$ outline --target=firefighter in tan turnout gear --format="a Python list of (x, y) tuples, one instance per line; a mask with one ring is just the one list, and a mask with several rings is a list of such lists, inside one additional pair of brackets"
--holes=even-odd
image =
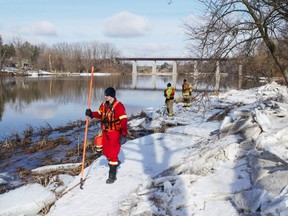
[(183, 107), (190, 107), (190, 101), (192, 93), (192, 85), (185, 79), (183, 80), (182, 89), (183, 103)]
[(174, 100), (175, 88), (171, 86), (171, 83), (169, 83), (168, 82), (167, 87), (164, 92), (165, 102), (167, 109), (169, 117), (170, 116), (174, 116), (174, 113), (173, 108)]

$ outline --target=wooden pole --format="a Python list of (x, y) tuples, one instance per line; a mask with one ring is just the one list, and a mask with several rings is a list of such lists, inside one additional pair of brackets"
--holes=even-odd
[[(85, 127), (84, 142), (83, 146), (82, 163), (81, 175), (80, 184), (80, 188), (83, 189), (83, 185), (84, 181), (83, 179), (85, 163), (85, 156), (86, 152), (87, 138), (88, 130), (89, 118), (91, 117), (87, 116), (86, 117), (86, 123)], [(93, 77), (94, 75), (94, 67), (92, 67), (90, 80), (90, 84), (88, 96), (88, 107), (86, 108), (90, 109), (90, 105), (92, 94)]]

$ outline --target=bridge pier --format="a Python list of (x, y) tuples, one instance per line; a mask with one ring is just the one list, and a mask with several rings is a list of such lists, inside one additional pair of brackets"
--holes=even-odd
[(198, 79), (199, 73), (197, 65), (197, 61), (194, 61), (194, 71), (193, 69), (194, 75), (194, 86), (196, 86), (197, 88), (198, 83)]
[(137, 74), (137, 61), (135, 61), (137, 60), (133, 61), (132, 68), (132, 75), (133, 73)]
[(177, 62), (175, 61), (173, 61), (173, 67), (172, 72), (173, 76), (175, 74), (177, 74)]
[(153, 63), (152, 68), (152, 75), (156, 75), (157, 74), (157, 70), (156, 59)]
[(218, 61), (216, 61), (216, 72), (215, 77), (216, 81), (215, 86), (215, 90), (218, 91), (220, 90), (220, 74), (221, 76), (220, 71), (220, 62)]
[(137, 85), (137, 73), (132, 73), (132, 83), (131, 87), (132, 89), (136, 89)]
[(176, 74), (172, 74), (172, 82), (175, 89), (176, 91), (177, 79), (177, 72)]
[(152, 85), (153, 89), (156, 89), (157, 77), (157, 75), (156, 74), (152, 74)]
[(239, 64), (239, 73), (238, 71), (239, 75), (238, 88), (241, 89), (242, 87), (242, 78), (243, 80), (242, 71), (242, 64)]

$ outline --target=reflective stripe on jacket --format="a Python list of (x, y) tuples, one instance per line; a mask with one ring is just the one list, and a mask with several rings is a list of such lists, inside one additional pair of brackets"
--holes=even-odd
[(164, 95), (167, 99), (174, 99), (175, 89), (174, 87), (169, 87), (165, 90)]

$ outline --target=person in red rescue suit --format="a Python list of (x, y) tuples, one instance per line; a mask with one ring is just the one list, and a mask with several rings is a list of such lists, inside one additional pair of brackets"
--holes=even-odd
[(167, 109), (168, 115), (170, 116), (174, 116), (173, 106), (174, 102), (174, 100), (175, 88), (171, 86), (171, 83), (169, 83), (168, 82), (167, 87), (164, 91), (165, 102)]
[(185, 79), (183, 80), (182, 89), (183, 103), (183, 107), (190, 107), (190, 100), (192, 93), (192, 85)]
[(85, 115), (91, 118), (96, 118), (101, 120), (102, 140), (103, 147), (102, 148), (103, 155), (107, 158), (109, 166), (109, 175), (106, 181), (107, 184), (111, 184), (117, 179), (116, 174), (117, 168), (121, 163), (118, 158), (118, 153), (119, 155), (121, 145), (125, 143), (127, 139), (126, 138), (128, 131), (127, 117), (124, 105), (119, 101), (115, 98), (116, 92), (113, 87), (109, 87), (104, 92), (106, 101), (102, 103), (99, 107), (98, 111), (91, 111), (91, 109), (86, 109)]

